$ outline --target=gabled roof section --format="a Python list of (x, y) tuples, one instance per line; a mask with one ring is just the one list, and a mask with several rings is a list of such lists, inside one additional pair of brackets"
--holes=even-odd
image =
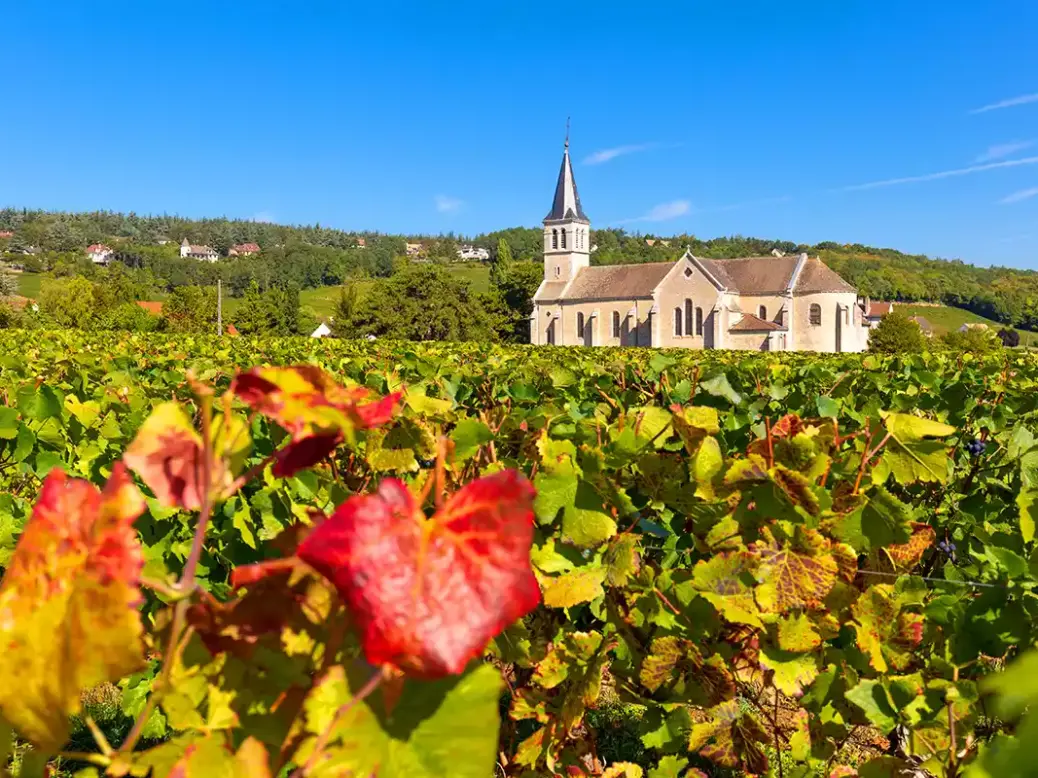
[(553, 301), (561, 299), (568, 282), (566, 281), (543, 281), (534, 296), (534, 302), (540, 302)]
[(566, 301), (651, 298), (656, 288), (674, 267), (673, 262), (612, 265), (584, 267), (567, 287), (564, 296)]
[(808, 258), (797, 280), (793, 290), (794, 294), (802, 294), (836, 292), (856, 292), (855, 288), (848, 283), (826, 265), (819, 258)]
[(544, 221), (577, 220), (590, 223), (590, 221), (582, 209), (572, 169), (569, 152), (569, 142), (567, 138), (552, 207)]
[(751, 314), (743, 314), (742, 318), (735, 324), (729, 328), (729, 332), (756, 332), (781, 330), (785, 328), (774, 322), (764, 320)]
[(781, 294), (786, 291), (799, 257), (782, 257), (767, 256), (733, 259), (699, 259), (729, 290), (746, 295)]

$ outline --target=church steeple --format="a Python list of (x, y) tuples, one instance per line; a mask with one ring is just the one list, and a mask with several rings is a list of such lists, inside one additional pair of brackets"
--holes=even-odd
[(546, 281), (568, 281), (576, 277), (580, 270), (589, 266), (590, 243), (589, 234), (590, 221), (582, 209), (572, 168), (569, 151), (568, 123), (563, 157), (551, 210), (544, 220), (544, 256)]
[(559, 174), (553, 202), (551, 210), (544, 221), (578, 220), (590, 224), (588, 217), (583, 212), (572, 169), (569, 151), (568, 127), (562, 163)]

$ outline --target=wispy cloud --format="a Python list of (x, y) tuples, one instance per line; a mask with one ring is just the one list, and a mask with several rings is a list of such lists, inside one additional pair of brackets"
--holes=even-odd
[(457, 198), (441, 194), (436, 196), (434, 199), (436, 210), (441, 213), (454, 213), (461, 209), (463, 205), (463, 201)]
[(1038, 102), (1038, 93), (1019, 96), (1004, 100), (974, 109), (969, 112), (971, 114), (979, 114), (1002, 109)]
[(616, 223), (621, 224), (637, 222), (659, 222), (671, 220), (687, 214), (691, 212), (692, 208), (690, 201), (686, 200), (675, 200), (655, 206), (642, 216), (623, 220)]
[(1011, 194), (999, 201), (1000, 204), (1011, 204), (1019, 202), (1038, 196), (1038, 187), (1033, 187), (1027, 189), (1021, 190)]
[(858, 191), (904, 184), (930, 181), (973, 174), (998, 169), (1038, 164), (1038, 155), (1014, 160), (1009, 160), (978, 165), (923, 175), (889, 179), (861, 184), (842, 187), (839, 191)]
[(619, 146), (595, 151), (584, 159), (584, 164), (591, 165), (596, 165), (608, 162), (618, 157), (646, 151), (656, 148), (659, 145), (655, 143), (644, 143)]
[(987, 150), (975, 159), (975, 163), (983, 163), (1008, 157), (1033, 146), (1035, 142), (1031, 140), (1025, 141), (1017, 141), (1000, 144), (991, 145)]
[(274, 215), (268, 211), (260, 211), (252, 216), (252, 221), (260, 223), (272, 223), (274, 220)]

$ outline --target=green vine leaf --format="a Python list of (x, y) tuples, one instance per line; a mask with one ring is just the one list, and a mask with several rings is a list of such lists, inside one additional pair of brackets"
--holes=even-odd
[(898, 483), (935, 482), (944, 483), (948, 481), (950, 459), (947, 455), (947, 445), (942, 439), (954, 433), (955, 428), (947, 424), (908, 414), (881, 412), (886, 429), (890, 436), (880, 461), (873, 471), (876, 483), (883, 483), (891, 474)]

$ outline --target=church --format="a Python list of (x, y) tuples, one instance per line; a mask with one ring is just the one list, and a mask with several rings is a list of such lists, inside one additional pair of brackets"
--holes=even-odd
[(544, 278), (535, 294), (531, 319), (531, 343), (539, 345), (629, 346), (770, 351), (861, 352), (867, 347), (869, 323), (855, 289), (816, 257), (783, 255), (719, 260), (695, 257), (688, 249), (676, 262), (591, 266), (590, 221), (582, 208), (572, 168), (567, 139), (552, 206), (544, 222)]

